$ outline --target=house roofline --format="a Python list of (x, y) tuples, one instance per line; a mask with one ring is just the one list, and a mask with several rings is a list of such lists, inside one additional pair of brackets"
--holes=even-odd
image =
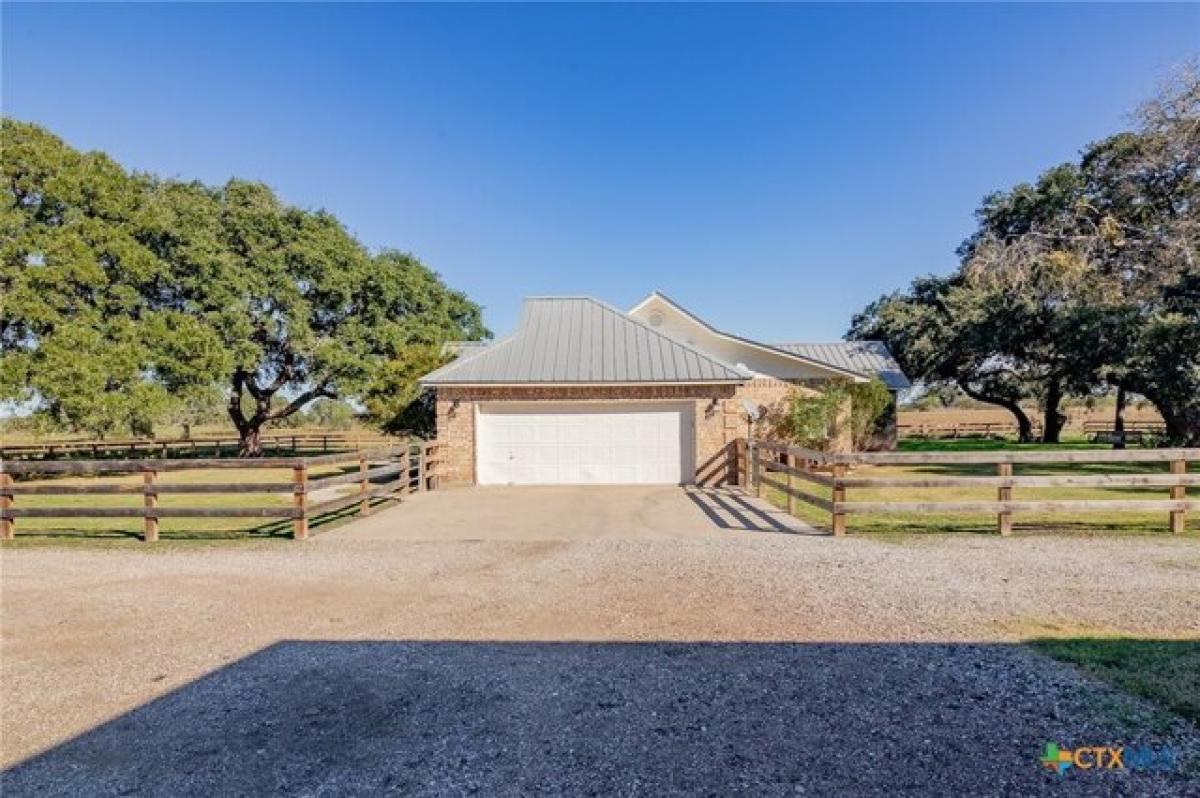
[(857, 382), (866, 382), (870, 379), (859, 372), (848, 370), (756, 341), (719, 330), (704, 320), (682, 306), (660, 291), (655, 290), (632, 308), (626, 315), (633, 314), (653, 299), (657, 298), (663, 301), (716, 336), (752, 347), (850, 378)]
[[(615, 306), (595, 297), (587, 296), (528, 296), (523, 299), (521, 313), (516, 330), (484, 347), (457, 358), (421, 378), (418, 382), (421, 387), (443, 385), (528, 385), (657, 385), (742, 384), (751, 379), (753, 375), (696, 346), (678, 340), (624, 312)], [(602, 382), (587, 380), (552, 382), (538, 382), (504, 381), (488, 382), (472, 381), (468, 382), (438, 381), (438, 375), (468, 363), (512, 342), (520, 335), (526, 324), (529, 312), (529, 306), (533, 301), (574, 300), (590, 302), (608, 311), (628, 323), (645, 330), (648, 335), (661, 339), (719, 367), (734, 376), (726, 378), (714, 378), (701, 380)]]
[(443, 382), (420, 380), (419, 384), (429, 387), (574, 387), (630, 387), (645, 386), (650, 387), (673, 386), (736, 385), (747, 383), (754, 378), (747, 377), (742, 379), (669, 381), (598, 381), (594, 380), (525, 382), (508, 380), (491, 382), (481, 381), (459, 382), (447, 381)]

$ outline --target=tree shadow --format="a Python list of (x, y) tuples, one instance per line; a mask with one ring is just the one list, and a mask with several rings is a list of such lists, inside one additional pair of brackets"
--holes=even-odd
[[(1048, 741), (1067, 747), (1121, 742), (1191, 746), (1200, 741), (1196, 728), (1182, 721), (1153, 733), (1139, 706), (1020, 646), (982, 644), (394, 642), (283, 641), (252, 654), (12, 767), (0, 776), (5, 796), (44, 794), (363, 794), (387, 791), (402, 794), (925, 794), (1150, 794), (1199, 786), (1197, 773), (1087, 772), (1060, 776), (1043, 768), (1037, 759)], [(1105, 708), (1109, 699), (1135, 707), (1119, 724)]]

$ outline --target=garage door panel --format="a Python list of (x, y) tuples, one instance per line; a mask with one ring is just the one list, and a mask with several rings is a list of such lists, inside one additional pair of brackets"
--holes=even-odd
[(477, 448), (478, 479), (481, 484), (679, 484), (690, 471), (691, 408), (686, 405), (574, 405), (565, 404), (518, 407), (500, 406), (482, 408), (478, 417)]

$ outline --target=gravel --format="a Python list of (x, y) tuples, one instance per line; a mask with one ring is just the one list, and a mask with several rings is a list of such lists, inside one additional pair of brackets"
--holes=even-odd
[[(448, 535), (439, 540), (358, 540), (334, 530), (305, 543), (105, 548), (7, 548), (0, 555), (2, 609), (0, 783), (5, 795), (248, 793), (350, 794), (385, 791), (412, 794), (618, 793), (797, 794), (1199, 794), (1200, 772), (1048, 774), (1036, 762), (1044, 743), (1172, 745), (1184, 758), (1200, 754), (1200, 731), (1013, 643), (1042, 631), (1200, 638), (1200, 544), (1191, 539), (946, 537), (844, 540), (730, 530), (664, 537), (578, 537), (560, 514), (561, 534), (518, 540)], [(419, 502), (374, 518), (408, 529)]]

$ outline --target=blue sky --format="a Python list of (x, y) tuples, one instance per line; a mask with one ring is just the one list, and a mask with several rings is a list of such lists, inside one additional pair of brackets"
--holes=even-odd
[(44, 124), (79, 148), (105, 150), (129, 167), (217, 183), (234, 176), (263, 180), (293, 204), (330, 209), (368, 245), (408, 249), (486, 307), (485, 319), (498, 334), (510, 330), (524, 294), (591, 294), (626, 308), (656, 287), (726, 330), (770, 341), (837, 339), (862, 305), (924, 273), (949, 271), (981, 197), (1074, 156), (1085, 143), (1126, 126), (1128, 114), (1178, 64), (1200, 48), (1200, 5), (629, 6), (189, 5), (70, 6), (4, 4), (2, 112)]

